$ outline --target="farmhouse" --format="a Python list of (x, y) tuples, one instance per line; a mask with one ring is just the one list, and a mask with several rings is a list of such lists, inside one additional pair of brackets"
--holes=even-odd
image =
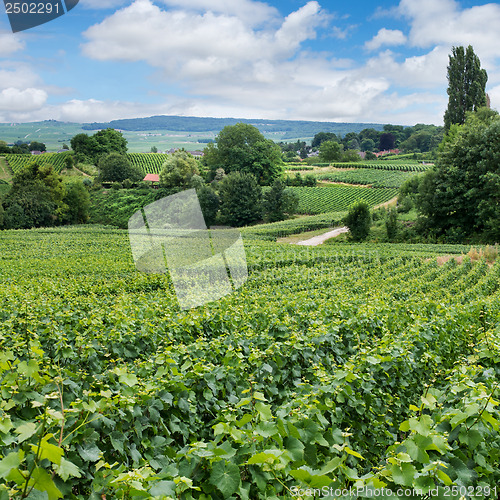
[(159, 174), (153, 174), (149, 173), (144, 177), (143, 181), (148, 181), (152, 183), (152, 187), (153, 187), (157, 188), (159, 183)]

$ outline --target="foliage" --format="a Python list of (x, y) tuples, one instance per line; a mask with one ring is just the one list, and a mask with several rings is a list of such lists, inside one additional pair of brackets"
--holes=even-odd
[(393, 133), (389, 132), (385, 132), (380, 136), (379, 141), (378, 149), (382, 151), (385, 150), (390, 150), (395, 148), (396, 140), (396, 139)]
[(218, 186), (220, 201), (221, 202), (220, 215), (222, 223), (231, 226), (238, 227), (250, 224), (261, 219), (262, 213), (261, 201), (262, 199), (262, 191), (255, 177), (251, 174), (234, 171), (224, 177), (220, 182)]
[(311, 145), (314, 148), (320, 148), (321, 144), (324, 142), (329, 141), (340, 142), (340, 141), (336, 134), (332, 132), (320, 132), (316, 134), (312, 140)]
[(101, 157), (98, 165), (99, 173), (97, 180), (99, 182), (118, 182), (120, 183), (127, 179), (134, 181), (138, 181), (143, 178), (142, 173), (135, 167), (131, 164), (126, 155), (118, 153), (111, 153)]
[(297, 211), (299, 200), (298, 195), (292, 191), (286, 188), (285, 184), (280, 179), (274, 181), (272, 188), (264, 193), (263, 206), (263, 213), (264, 211), (266, 221), (271, 222), (281, 221), (293, 215)]
[(10, 229), (50, 226), (66, 223), (83, 223), (88, 219), (89, 199), (88, 191), (81, 181), (73, 181), (67, 184), (63, 184), (63, 178), (55, 172), (50, 165), (40, 165), (35, 162), (16, 173), (13, 179), (12, 187), (4, 201), (5, 210), (4, 227)]
[(46, 146), (44, 143), (36, 141), (31, 141), (29, 145), (29, 151), (38, 151), (45, 152), (46, 150)]
[(71, 224), (82, 224), (87, 222), (89, 218), (90, 200), (90, 196), (85, 184), (80, 180), (72, 181), (65, 185), (65, 191), (64, 202), (68, 208), (64, 216), (64, 222)]
[(201, 209), (204, 217), (205, 222), (208, 227), (215, 225), (218, 212), (220, 205), (220, 200), (216, 192), (209, 186), (203, 186), (196, 190)]
[(198, 162), (196, 160), (191, 154), (183, 150), (179, 150), (170, 155), (163, 165), (160, 174), (160, 186), (167, 188), (177, 188), (186, 189), (192, 187), (192, 179), (194, 175), (199, 176)]
[(449, 64), (447, 69), (448, 87), (447, 92), (449, 97), (448, 106), (444, 116), (445, 129), (447, 132), (452, 124), (464, 124), (466, 119), (467, 112), (476, 110), (487, 105), (486, 98), (485, 88), (488, 77), (485, 69), (481, 69), (480, 59), (474, 52), (473, 48), (470, 44), (465, 50), (463, 46), (452, 47), (452, 53), (449, 57)]
[(398, 222), (397, 217), (398, 213), (395, 208), (390, 208), (387, 213), (385, 221), (385, 225), (387, 234), (388, 241), (392, 241), (396, 238), (398, 231)]
[(349, 229), (350, 235), (353, 240), (358, 242), (364, 240), (368, 237), (372, 220), (369, 205), (363, 201), (359, 201), (351, 206), (344, 220), (345, 224)]
[[(457, 239), (477, 234), (485, 241), (498, 241), (500, 234), (499, 230), (500, 210), (498, 204), (500, 193), (500, 175), (498, 169), (500, 158), (500, 145), (498, 141), (500, 134), (500, 116), (494, 111), (484, 108), (474, 113), (469, 113), (465, 124), (461, 126), (453, 125), (441, 145), (437, 167), (421, 179), (418, 185), (418, 194), (414, 195), (416, 205), (423, 216), (426, 228), (430, 228), (438, 234)], [(412, 184), (414, 193), (416, 186)]]
[(33, 156), (30, 154), (10, 154), (6, 155), (6, 159), (10, 168), (11, 168), (14, 173), (18, 172), (35, 161), (35, 162), (41, 166), (46, 165), (51, 165), (56, 173), (58, 173), (65, 168), (68, 156), (72, 156), (72, 153), (45, 153), (41, 155)]
[(125, 155), (127, 151), (127, 141), (119, 131), (110, 128), (106, 128), (97, 132), (91, 136), (84, 133), (78, 134), (71, 139), (71, 146), (76, 156), (76, 161), (85, 163), (89, 162), (98, 165), (103, 156), (115, 153)]
[(500, 263), (489, 266), (483, 261), (437, 265), (436, 252), (460, 254), (464, 247), (348, 245), (314, 249), (256, 241), (246, 243), (250, 279), (239, 291), (219, 301), (190, 311), (179, 311), (169, 276), (138, 274), (130, 257), (127, 232), (97, 227), (67, 228), (55, 230), (8, 231), (0, 241), (0, 497), (80, 500), (97, 498), (258, 499), (293, 498), (300, 487), (303, 500), (313, 499), (307, 488), (385, 488), (396, 496), (397, 489), (421, 489), (425, 496), (438, 488), (441, 498), (453, 491), (474, 491), (476, 497), (493, 497), (500, 480), (498, 453), (500, 446), (499, 369)]
[(203, 160), (212, 173), (212, 179), (218, 168), (223, 168), (227, 174), (235, 171), (255, 176), (260, 185), (268, 185), (281, 175), (283, 163), (281, 159), (281, 150), (273, 141), (265, 139), (256, 127), (243, 123), (238, 123), (232, 126), (227, 126), (223, 128), (216, 138), (216, 143), (210, 143), (205, 149)]
[(322, 162), (332, 162), (341, 160), (343, 149), (343, 145), (338, 142), (334, 140), (328, 140), (321, 143), (319, 150), (319, 157)]

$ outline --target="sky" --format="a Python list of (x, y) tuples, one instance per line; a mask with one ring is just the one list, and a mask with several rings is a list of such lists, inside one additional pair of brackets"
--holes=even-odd
[(500, 110), (500, 4), (474, 0), (352, 0), (348, 1), (316, 0), (81, 0), (70, 12), (50, 22), (20, 33), (12, 34), (3, 2), (0, 6), (0, 123), (26, 122), (52, 119), (69, 122), (97, 122), (156, 115), (170, 115), (381, 123), (412, 125), (419, 123), (442, 125), (447, 102), (447, 63), (453, 46), (472, 45), (489, 77), (486, 89), (493, 108)]

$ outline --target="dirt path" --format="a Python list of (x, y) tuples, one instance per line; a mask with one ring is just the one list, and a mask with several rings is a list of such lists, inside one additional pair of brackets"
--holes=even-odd
[(349, 231), (347, 227), (340, 227), (342, 228), (337, 228), (333, 230), (320, 235), (315, 236), (306, 240), (303, 240), (295, 243), (296, 245), (309, 246), (317, 246), (323, 243), (328, 239), (333, 238)]

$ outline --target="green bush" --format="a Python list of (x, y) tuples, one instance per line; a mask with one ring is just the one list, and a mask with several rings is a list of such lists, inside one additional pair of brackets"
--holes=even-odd
[(363, 241), (369, 236), (372, 219), (369, 206), (365, 201), (360, 201), (351, 206), (346, 217), (345, 216), (344, 223), (349, 229), (352, 240), (357, 241)]

